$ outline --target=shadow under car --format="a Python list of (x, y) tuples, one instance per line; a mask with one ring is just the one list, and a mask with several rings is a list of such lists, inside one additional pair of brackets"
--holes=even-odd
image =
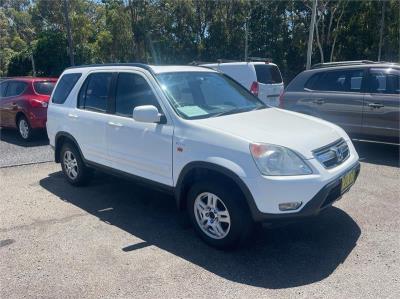
[(319, 281), (327, 277), (344, 261), (355, 246), (361, 231), (356, 222), (342, 210), (332, 207), (317, 217), (275, 228), (258, 228), (255, 235), (248, 246), (227, 252), (217, 250), (206, 245), (195, 234), (193, 229), (184, 229), (177, 220), (180, 216), (172, 196), (134, 184), (122, 179), (101, 174), (97, 174), (89, 186), (78, 188), (68, 185), (61, 172), (56, 172), (41, 180), (40, 185), (63, 201), (68, 202), (97, 217), (102, 221), (117, 227), (145, 241), (134, 244), (114, 244), (126, 253), (152, 245), (158, 247), (231, 281), (259, 287), (275, 289), (294, 287), (308, 284)]

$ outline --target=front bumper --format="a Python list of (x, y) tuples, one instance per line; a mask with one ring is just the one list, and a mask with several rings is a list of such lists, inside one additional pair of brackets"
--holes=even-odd
[(343, 171), (318, 191), (306, 204), (302, 206), (298, 212), (265, 213), (259, 210), (255, 204), (250, 204), (250, 209), (254, 220), (258, 222), (265, 222), (277, 220), (281, 219), (284, 220), (293, 220), (299, 218), (313, 216), (318, 214), (326, 208), (331, 206), (334, 202), (341, 198), (343, 194), (348, 191), (351, 187), (349, 188), (343, 193), (341, 193), (341, 180), (344, 175), (350, 171), (354, 169), (356, 173), (356, 180), (358, 176), (360, 171), (360, 163), (357, 161), (353, 166)]

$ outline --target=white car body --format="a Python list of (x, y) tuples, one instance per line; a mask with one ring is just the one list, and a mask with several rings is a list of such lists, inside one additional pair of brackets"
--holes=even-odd
[[(223, 73), (229, 76), (238, 82), (244, 87), (249, 90), (251, 90), (251, 87), (254, 82), (257, 82), (258, 86), (258, 98), (268, 105), (276, 107), (279, 106), (279, 96), (283, 93), (284, 89), (284, 84), (278, 67), (276, 64), (268, 62), (226, 62), (228, 63), (223, 63), (203, 64), (202, 66), (208, 67), (214, 69)], [(256, 67), (263, 67), (268, 68), (273, 67), (279, 73), (280, 81), (279, 83), (267, 83), (263, 82), (262, 78), (258, 78), (257, 74)]]
[[(194, 120), (180, 118), (169, 103), (154, 75), (171, 72), (215, 72), (214, 70), (188, 66), (149, 66), (145, 68), (137, 66), (112, 65), (108, 66), (84, 67), (67, 69), (63, 74), (76, 73), (82, 74), (63, 104), (48, 103), (47, 130), (51, 146), (57, 150), (57, 138), (62, 135), (72, 137), (79, 147), (85, 161), (110, 168), (166, 186), (172, 190), (177, 189), (188, 165), (207, 165), (223, 169), (235, 176), (249, 193), (248, 203), (254, 219), (259, 221), (290, 214), (301, 215), (302, 211), (315, 196), (329, 184), (340, 179), (347, 171), (359, 166), (357, 153), (347, 134), (338, 126), (316, 118), (275, 108), (271, 108), (228, 115)], [(164, 124), (140, 122), (128, 117), (90, 111), (77, 108), (77, 99), (79, 91), (89, 73), (106, 72), (126, 72), (139, 74), (145, 78), (156, 96), (166, 120)], [(278, 176), (268, 176), (261, 173), (253, 159), (249, 147), (251, 143), (264, 143), (282, 146), (290, 149), (303, 159), (313, 172), (308, 175)], [(339, 165), (327, 169), (317, 160), (313, 152), (317, 149), (333, 143), (341, 139), (344, 140), (349, 150), (348, 158)], [(298, 209), (284, 211), (280, 210), (279, 204), (293, 201), (302, 203)], [(319, 209), (308, 211), (305, 215), (318, 213)], [(179, 197), (179, 189), (175, 194)]]

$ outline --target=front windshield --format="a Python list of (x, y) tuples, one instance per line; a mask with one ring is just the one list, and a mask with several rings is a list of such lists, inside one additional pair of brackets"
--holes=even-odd
[(221, 74), (212, 72), (175, 72), (173, 73), (164, 73), (157, 75), (159, 81), (163, 90), (166, 94), (168, 99), (175, 110), (180, 116), (186, 119), (196, 119), (212, 117), (266, 108), (267, 106), (236, 82)]

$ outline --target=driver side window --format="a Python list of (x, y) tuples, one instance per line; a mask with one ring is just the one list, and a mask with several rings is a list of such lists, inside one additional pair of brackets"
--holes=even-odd
[(161, 113), (161, 108), (151, 88), (145, 79), (140, 75), (132, 73), (119, 73), (118, 78), (116, 91), (115, 108), (115, 114), (122, 116), (131, 117), (135, 107), (145, 105), (152, 105), (158, 108)]

